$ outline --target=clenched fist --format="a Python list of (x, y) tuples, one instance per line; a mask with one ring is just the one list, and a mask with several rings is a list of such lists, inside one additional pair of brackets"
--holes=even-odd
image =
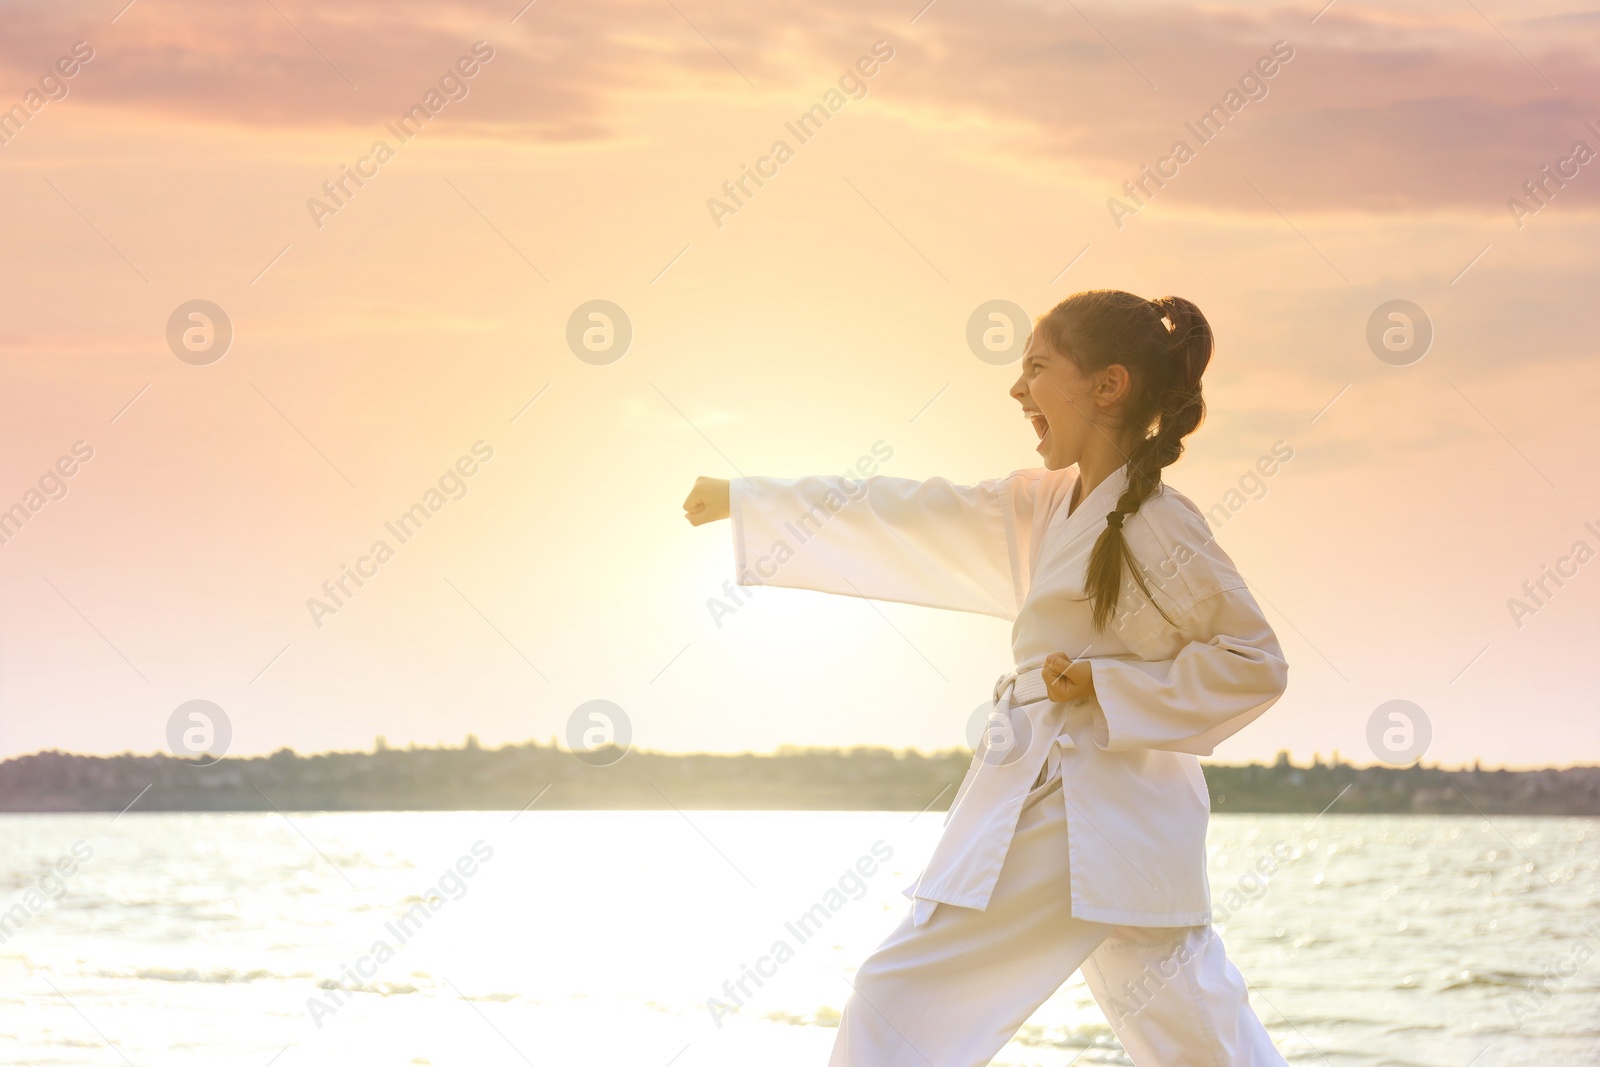
[(1086, 661), (1072, 661), (1064, 653), (1056, 653), (1048, 656), (1043, 665), (1042, 677), (1051, 700), (1062, 703), (1070, 702), (1082, 698), (1095, 696), (1092, 665)]
[(730, 517), (730, 499), (729, 482), (724, 479), (698, 477), (683, 504), (684, 513), (689, 522), (695, 526)]

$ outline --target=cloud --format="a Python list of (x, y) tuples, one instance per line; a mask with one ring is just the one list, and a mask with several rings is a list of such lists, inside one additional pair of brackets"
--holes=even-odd
[[(1600, 140), (1583, 122), (1600, 118), (1592, 104), (1600, 77), (1594, 58), (1600, 27), (1585, 21), (1536, 21), (1506, 28), (1521, 39), (1515, 47), (1474, 13), (1384, 12), (1342, 5), (1314, 26), (1303, 13), (1173, 9), (1103, 12), (1086, 9), (1092, 29), (1070, 8), (1051, 16), (1016, 7), (965, 14), (972, 35), (962, 47), (924, 56), (914, 43), (897, 75), (896, 101), (908, 98), (924, 111), (977, 111), (1027, 128), (1010, 150), (1062, 163), (1112, 196), (1183, 139), (1197, 156), (1159, 196), (1175, 204), (1248, 212), (1269, 210), (1242, 178), (1248, 176), (1284, 210), (1395, 212), (1458, 210), (1505, 213), (1505, 199), (1583, 138), (1600, 150)], [(1207, 144), (1191, 129), (1280, 39), (1293, 48), (1293, 58), (1276, 71)], [(1592, 205), (1600, 193), (1600, 179), (1575, 181), (1562, 198)], [(1552, 91), (1541, 72), (1557, 80), (1563, 92)]]
[(512, 26), (513, 7), (356, 2), (335, 8), (297, 4), (222, 6), (179, 0), (143, 0), (117, 23), (88, 26), (73, 14), (35, 7), (21, 8), (0, 47), (0, 64), (19, 93), (58, 54), (82, 37), (95, 46), (98, 56), (77, 80), (78, 94), (102, 107), (136, 115), (287, 128), (381, 125), (420, 99), (478, 39), (492, 45), (496, 55), (470, 83), (469, 121), (492, 125), (508, 136), (542, 142), (606, 137), (609, 96), (633, 82), (642, 87), (670, 70), (690, 68), (688, 40), (675, 45), (660, 31), (639, 27), (645, 39), (655, 39), (654, 58), (635, 66), (621, 60), (644, 57), (648, 50), (612, 42), (623, 20), (606, 20), (602, 11), (556, 5), (536, 6)]
[[(1539, 178), (1541, 167), (1565, 158), (1579, 138), (1600, 149), (1600, 139), (1583, 124), (1592, 117), (1600, 128), (1600, 114), (1566, 101), (1539, 101), (1510, 105), (1476, 97), (1410, 99), (1361, 109), (1331, 107), (1267, 115), (1251, 125), (1242, 123), (1237, 136), (1217, 153), (1224, 162), (1212, 167), (1198, 166), (1180, 196), (1191, 201), (1249, 211), (1265, 195), (1283, 211), (1359, 210), (1373, 212), (1418, 212), (1459, 208), (1503, 215), (1513, 225), (1506, 198), (1524, 195), (1522, 182)], [(1600, 203), (1600, 177), (1584, 170), (1558, 194), (1567, 205)], [(1263, 191), (1258, 195), (1241, 178), (1246, 175)]]
[[(17, 95), (73, 40), (87, 36), (99, 54), (73, 87), (80, 97), (119, 114), (281, 128), (378, 127), (416, 102), (475, 40), (487, 40), (497, 53), (450, 115), (447, 134), (556, 145), (633, 137), (644, 98), (704, 99), (783, 112), (882, 38), (894, 43), (898, 59), (874, 87), (874, 107), (910, 127), (938, 129), (966, 121), (1006, 151), (1109, 197), (1184, 138), (1199, 154), (1160, 196), (1175, 207), (1267, 214), (1269, 206), (1239, 178), (1247, 175), (1282, 211), (1505, 212), (1505, 200), (1583, 137), (1600, 146), (1582, 123), (1600, 118), (1578, 102), (1600, 98), (1600, 18), (1537, 12), (1493, 24), (1470, 9), (1339, 5), (1312, 24), (1305, 9), (937, 4), (912, 23), (902, 3), (827, 0), (761, 5), (594, 0), (579, 6), (536, 2), (511, 23), (517, 3), (443, 5), (359, 0), (335, 8), (301, 3), (223, 7), (187, 0), (143, 0), (114, 25), (37, 2), (9, 9), (0, 65)], [(1281, 39), (1295, 54), (1213, 142), (1202, 146), (1184, 126), (1216, 104)], [(1594, 205), (1600, 184), (1586, 175), (1561, 195), (1572, 204)]]

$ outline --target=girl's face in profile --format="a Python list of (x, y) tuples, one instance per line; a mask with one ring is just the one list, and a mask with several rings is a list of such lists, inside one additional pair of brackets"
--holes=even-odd
[(1083, 375), (1072, 360), (1051, 349), (1040, 331), (1035, 329), (1022, 361), (1021, 374), (1010, 390), (1010, 395), (1017, 399), (1039, 438), (1036, 448), (1048, 469), (1059, 470), (1079, 462), (1087, 436), (1096, 432), (1095, 381)]

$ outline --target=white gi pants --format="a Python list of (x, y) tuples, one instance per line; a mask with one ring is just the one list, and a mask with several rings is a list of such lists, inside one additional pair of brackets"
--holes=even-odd
[(1089, 987), (1136, 1067), (1284, 1067), (1284, 1062), (1249, 1003), (1245, 984), (1211, 926), (1174, 929), (1119, 927), (1079, 920), (1071, 916), (1066, 812), (1058, 772), (1029, 792), (986, 911), (940, 904), (922, 927), (909, 914), (860, 967), (844, 1010), (829, 1067), (984, 1067), (1073, 972), (1082, 967)]

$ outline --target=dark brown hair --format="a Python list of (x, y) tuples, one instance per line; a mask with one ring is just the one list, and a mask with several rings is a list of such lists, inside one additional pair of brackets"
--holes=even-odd
[(1119, 363), (1130, 372), (1130, 391), (1121, 412), (1123, 427), (1137, 431), (1136, 444), (1126, 456), (1129, 482), (1093, 548), (1084, 587), (1093, 604), (1093, 623), (1102, 631), (1116, 610), (1126, 565), (1142, 592), (1155, 603), (1141, 570), (1125, 540), (1121, 524), (1161, 487), (1161, 471), (1182, 456), (1185, 437), (1196, 429), (1206, 413), (1200, 381), (1215, 345), (1210, 325), (1194, 302), (1172, 295), (1150, 300), (1119, 290), (1089, 290), (1069, 296), (1040, 319), (1036, 327), (1052, 350), (1069, 359), (1086, 375)]

